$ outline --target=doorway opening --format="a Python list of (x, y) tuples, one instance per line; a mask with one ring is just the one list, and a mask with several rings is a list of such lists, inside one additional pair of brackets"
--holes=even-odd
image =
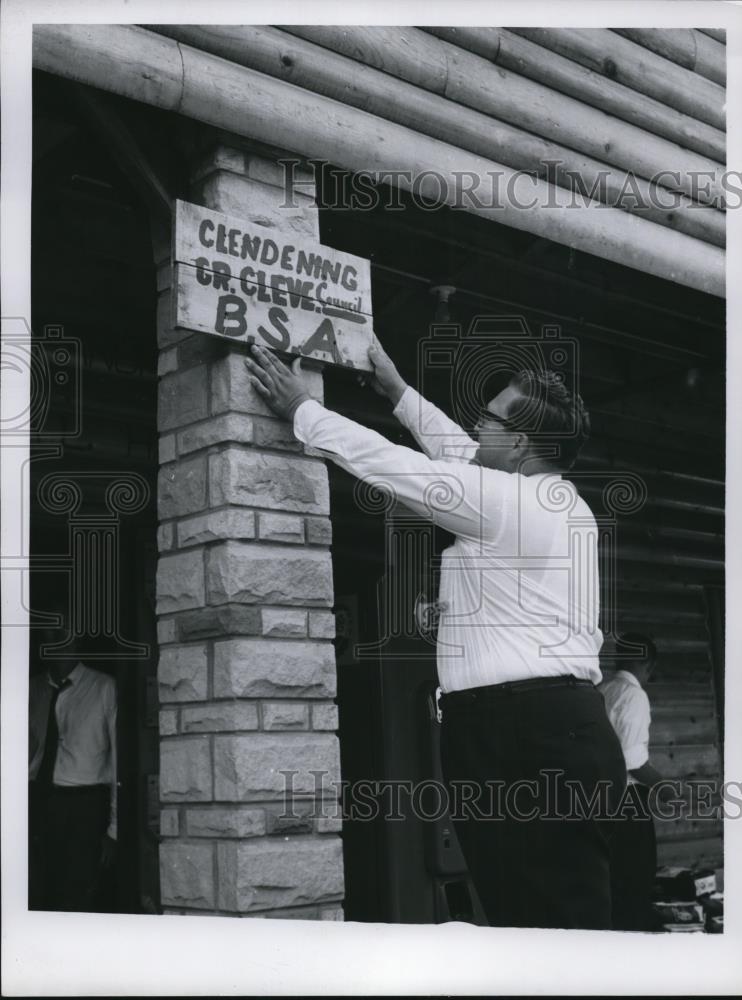
[[(149, 214), (130, 177), (99, 135), (80, 89), (37, 71), (33, 79), (32, 310), (31, 321), (34, 371), (39, 377), (32, 435), (30, 478), (30, 665), (33, 674), (44, 675), (62, 647), (93, 672), (114, 678), (116, 694), (117, 828), (113, 862), (98, 872), (85, 908), (109, 912), (157, 912), (159, 907), (158, 836), (159, 829), (158, 760), (157, 645), (154, 603), (156, 558), (157, 394), (156, 289)], [(56, 907), (29, 872), (37, 891), (31, 905), (43, 909)], [(51, 627), (56, 637), (41, 650), (43, 626)], [(37, 840), (30, 867), (47, 845)], [(74, 803), (70, 815), (81, 815)]]

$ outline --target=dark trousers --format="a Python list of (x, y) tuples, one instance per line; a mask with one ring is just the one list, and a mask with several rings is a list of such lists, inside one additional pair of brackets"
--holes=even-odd
[[(452, 818), (466, 861), (489, 923), (493, 926), (611, 929), (611, 899), (609, 838), (613, 824), (606, 817), (616, 808), (627, 779), (620, 745), (606, 714), (602, 696), (592, 685), (513, 689), (480, 688), (442, 697), (441, 761), (450, 796)], [(463, 803), (478, 788), (483, 796), (479, 811)], [(590, 799), (596, 792), (605, 794), (592, 805), (598, 815), (591, 815)]]
[(110, 808), (110, 786), (102, 785), (67, 788), (58, 786), (44, 787), (31, 782), (29, 786), (29, 909), (89, 912), (97, 911), (100, 885), (102, 841), (108, 825)]
[(624, 817), (615, 821), (611, 839), (612, 916), (614, 929), (639, 931), (652, 930), (655, 926), (652, 911), (652, 893), (657, 864), (656, 836), (653, 818), (649, 812), (648, 804), (649, 788), (637, 783), (633, 788), (641, 814), (637, 814), (627, 804)]

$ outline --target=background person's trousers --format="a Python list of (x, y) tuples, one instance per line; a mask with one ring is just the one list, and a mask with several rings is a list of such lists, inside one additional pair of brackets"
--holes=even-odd
[(98, 909), (98, 895), (100, 887), (102, 841), (109, 822), (111, 789), (109, 785), (95, 785), (70, 788), (56, 786), (41, 787), (30, 781), (29, 786), (29, 909), (64, 911), (93, 912)]
[[(487, 782), (502, 782), (503, 793), (517, 782), (536, 782), (536, 786), (522, 786), (514, 802), (521, 817), (538, 810), (536, 818), (520, 819), (501, 808), (504, 819), (452, 818), (468, 867), (490, 926), (608, 929), (612, 927), (609, 840), (613, 822), (599, 818), (558, 818), (572, 810), (574, 796), (564, 781), (576, 782), (587, 803), (601, 781), (606, 784), (608, 811), (615, 809), (625, 786), (626, 772), (619, 742), (608, 719), (601, 693), (591, 685), (506, 690), (482, 688), (442, 697), (441, 763), (453, 805), (457, 795), (451, 782), (473, 782), (484, 789)], [(554, 771), (563, 773), (555, 786)], [(552, 771), (551, 785), (543, 775)]]
[(626, 818), (617, 820), (612, 827), (611, 844), (612, 916), (614, 929), (641, 931), (657, 929), (652, 910), (652, 894), (657, 865), (656, 829), (648, 806), (649, 790), (646, 785), (638, 784), (633, 787), (643, 814), (638, 815), (627, 805)]

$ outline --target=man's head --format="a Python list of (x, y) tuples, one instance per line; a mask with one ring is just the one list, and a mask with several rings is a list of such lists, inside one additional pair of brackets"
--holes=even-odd
[(628, 671), (634, 675), (642, 686), (646, 685), (653, 671), (657, 658), (657, 649), (651, 638), (643, 633), (628, 632), (620, 635), (617, 642), (617, 652), (624, 654), (616, 662), (617, 669)]
[[(589, 436), (590, 422), (580, 396), (571, 392), (554, 371), (522, 370), (513, 376), (506, 387), (489, 401), (480, 414), (474, 433), (479, 445), (475, 460), (482, 466), (509, 472), (521, 472), (526, 475), (547, 471), (566, 471), (572, 467), (582, 446)], [(555, 445), (559, 455), (548, 457)]]
[(57, 623), (48, 620), (32, 628), (31, 641), (37, 655), (37, 662), (41, 668), (47, 671), (57, 680), (65, 677), (73, 668), (80, 657), (80, 644), (74, 635), (70, 635), (70, 614), (66, 595), (56, 593), (42, 602), (41, 609), (46, 617), (56, 616)]

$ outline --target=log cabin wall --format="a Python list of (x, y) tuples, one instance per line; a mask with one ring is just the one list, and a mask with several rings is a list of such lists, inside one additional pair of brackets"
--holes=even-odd
[[(335, 211), (329, 202), (320, 213), (322, 242), (372, 258), (376, 328), (411, 377), (415, 374), (415, 348), (433, 316), (432, 285), (453, 284), (455, 320), (465, 328), (476, 313), (520, 314), (536, 329), (554, 322), (581, 344), (582, 393), (593, 415), (593, 439), (577, 470), (632, 471), (646, 482), (647, 497), (640, 509), (617, 517), (617, 619), (621, 628), (644, 629), (656, 637), (661, 659), (650, 692), (654, 712), (653, 749), (657, 764), (670, 776), (719, 777), (719, 588), (723, 587), (724, 435), (725, 47), (723, 35), (711, 31), (291, 26), (46, 26), (35, 31), (34, 62), (38, 67), (309, 158), (324, 159), (347, 171), (394, 169), (433, 170), (449, 180), (459, 172), (533, 172), (539, 181), (523, 188), (524, 197), (536, 199), (534, 210), (493, 209), (468, 202), (458, 211), (392, 213)], [(660, 830), (661, 862), (721, 864), (721, 823), (681, 821)], [(330, 376), (328, 400), (394, 434), (383, 414)], [(579, 174), (590, 197), (578, 208), (570, 207), (570, 172)], [(343, 558), (342, 502), (337, 504), (335, 557)], [(663, 202), (640, 208), (634, 198), (615, 199), (629, 189)], [(601, 503), (600, 487), (580, 484), (592, 504)], [(431, 396), (446, 405), (446, 387), (432, 383)], [(352, 550), (363, 559), (363, 544), (355, 537)]]

